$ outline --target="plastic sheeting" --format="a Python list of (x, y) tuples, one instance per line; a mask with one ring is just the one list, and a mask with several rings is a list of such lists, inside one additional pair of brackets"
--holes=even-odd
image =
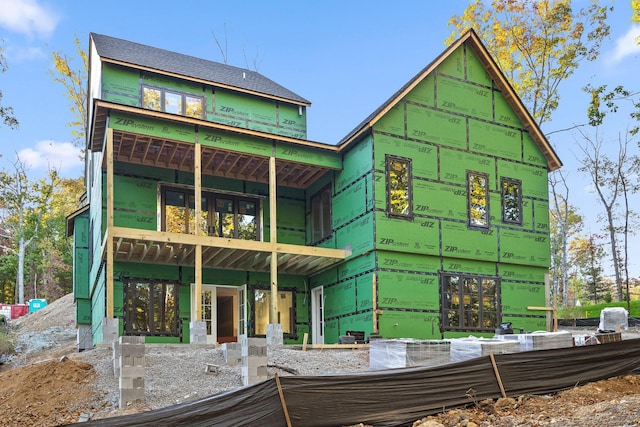
[[(495, 399), (501, 397), (501, 390), (489, 355), (461, 362), (429, 368), (394, 369), (345, 375), (279, 377), (286, 407), (293, 427), (339, 426), (363, 423), (381, 427), (410, 425), (417, 419), (455, 407), (465, 406), (489, 398)], [(555, 392), (581, 384), (631, 373), (640, 368), (640, 338), (599, 345), (554, 349), (494, 355), (497, 368), (507, 396), (512, 397), (527, 394), (542, 394)], [(80, 423), (82, 427), (101, 426), (287, 426), (282, 401), (279, 396), (276, 380), (270, 379), (264, 382), (200, 400), (148, 412)]]

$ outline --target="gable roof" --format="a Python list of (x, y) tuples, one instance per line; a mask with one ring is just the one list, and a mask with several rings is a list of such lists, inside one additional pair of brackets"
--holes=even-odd
[(309, 101), (269, 79), (257, 72), (195, 57), (161, 49), (100, 34), (90, 33), (90, 38), (93, 42), (99, 56), (104, 60), (136, 66), (163, 73), (217, 84), (229, 88), (259, 95), (265, 95), (297, 104), (307, 106), (311, 104)]
[(379, 120), (419, 83), (436, 69), (448, 56), (465, 43), (472, 49), (492, 79), (495, 85), (502, 93), (510, 106), (543, 154), (547, 161), (547, 166), (550, 172), (563, 166), (561, 161), (533, 118), (493, 59), (475, 31), (470, 29), (451, 45), (438, 57), (421, 71), (357, 126), (338, 143), (339, 146), (344, 146), (354, 141), (361, 135), (372, 128), (375, 124)]

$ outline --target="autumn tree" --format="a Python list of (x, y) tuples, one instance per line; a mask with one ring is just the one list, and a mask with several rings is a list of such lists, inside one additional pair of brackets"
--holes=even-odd
[[(6, 127), (14, 129), (18, 127), (18, 122), (14, 115), (13, 109), (10, 107), (5, 107), (1, 105), (2, 97), (2, 92), (0, 89), (0, 118)], [(0, 45), (0, 73), (5, 72), (8, 68), (6, 60), (3, 54), (3, 50)]]
[(82, 49), (82, 47), (78, 37), (76, 35), (74, 42), (76, 49), (76, 53), (81, 62), (80, 66), (73, 67), (73, 59), (63, 52), (52, 52), (55, 71), (49, 71), (52, 77), (54, 82), (59, 83), (64, 87), (66, 95), (70, 101), (70, 110), (73, 115), (74, 119), (67, 124), (72, 128), (72, 134), (76, 145), (81, 145), (86, 134), (87, 128), (87, 116), (86, 112), (87, 104), (87, 97), (86, 88), (88, 72), (88, 59), (86, 51)]
[(572, 259), (578, 268), (583, 280), (583, 286), (584, 290), (594, 303), (597, 304), (608, 290), (608, 286), (602, 276), (603, 269), (601, 263), (601, 261), (604, 256), (604, 249), (599, 241), (601, 236), (591, 234), (588, 238), (578, 237), (571, 242)]
[(492, 0), (488, 9), (484, 0), (474, 0), (461, 15), (452, 17), (448, 24), (456, 29), (445, 43), (449, 44), (469, 28), (473, 28), (480, 36), (505, 76), (539, 125), (550, 120), (559, 103), (559, 88), (561, 83), (573, 74), (583, 60), (592, 61), (598, 57), (602, 41), (608, 36), (610, 28), (606, 21), (609, 8), (593, 1), (585, 8), (575, 11), (571, 7), (571, 0), (525, 0), (521, 1), (501, 0)]
[(25, 260), (28, 248), (33, 244), (40, 228), (41, 220), (47, 209), (47, 205), (58, 182), (59, 178), (55, 170), (50, 171), (46, 179), (42, 179), (34, 182), (28, 179), (24, 163), (18, 159), (14, 164), (14, 171), (0, 170), (0, 198), (4, 201), (0, 214), (4, 234), (9, 236), (9, 254), (13, 254), (17, 258), (16, 279), (16, 301), (22, 305), (25, 301), (24, 286)]

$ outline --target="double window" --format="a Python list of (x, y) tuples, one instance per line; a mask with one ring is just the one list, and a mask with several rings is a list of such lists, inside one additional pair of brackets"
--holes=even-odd
[(200, 229), (196, 230), (196, 223), (195, 198), (193, 189), (177, 187), (162, 187), (161, 192), (162, 220), (162, 230), (177, 233), (205, 235), (250, 240), (260, 240), (260, 204), (260, 200), (236, 195), (207, 192), (202, 192), (202, 197)]
[(385, 164), (385, 168), (387, 187), (387, 204), (386, 211), (389, 216), (404, 218), (412, 218), (413, 214), (412, 193), (412, 165), (410, 159), (390, 155), (386, 155)]
[[(271, 299), (272, 295), (270, 290), (262, 289), (253, 289), (253, 312), (255, 329), (253, 335), (266, 335), (267, 324), (271, 323), (270, 318)], [(276, 314), (277, 318), (274, 322), (281, 324), (283, 328), (283, 335), (290, 336), (294, 335), (295, 327), (295, 295), (293, 291), (279, 290), (277, 296), (278, 299), (277, 304), (278, 310)]]
[(175, 114), (191, 117), (202, 118), (203, 114), (204, 97), (188, 93), (151, 86), (142, 85), (142, 104), (143, 108)]
[(332, 231), (331, 206), (331, 185), (327, 185), (318, 192), (312, 196), (310, 201), (311, 205), (311, 239), (312, 243), (318, 242), (331, 235)]
[(500, 316), (499, 309), (499, 279), (495, 277), (460, 274), (441, 273), (440, 277), (442, 297), (442, 322), (445, 330), (480, 330), (493, 331), (498, 325)]
[(179, 336), (178, 297), (178, 284), (173, 282), (151, 281), (141, 281), (127, 278), (124, 282), (124, 329), (126, 334), (133, 335), (166, 336)]

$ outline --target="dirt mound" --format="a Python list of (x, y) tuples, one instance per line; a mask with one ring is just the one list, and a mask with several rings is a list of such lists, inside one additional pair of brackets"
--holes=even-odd
[(14, 426), (53, 426), (78, 422), (81, 413), (91, 409), (94, 398), (91, 383), (94, 373), (91, 365), (67, 358), (61, 360), (47, 361), (0, 373), (0, 384), (2, 384), (2, 393), (0, 393), (0, 414), (2, 414), (2, 425), (9, 427)]
[(10, 321), (10, 328), (19, 330), (20, 332), (37, 331), (39, 332), (51, 327), (70, 328), (75, 329), (75, 320), (74, 301), (73, 294), (68, 294), (52, 302), (40, 310), (33, 312), (14, 320)]

